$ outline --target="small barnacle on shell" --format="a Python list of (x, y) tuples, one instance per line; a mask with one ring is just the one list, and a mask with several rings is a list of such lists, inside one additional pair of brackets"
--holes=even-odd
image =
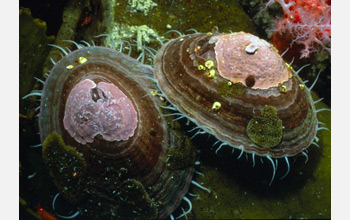
[(87, 63), (87, 58), (83, 57), (79, 57), (78, 59), (78, 63), (81, 64), (85, 63), (86, 61)]
[(285, 85), (281, 85), (280, 90), (282, 93), (286, 93), (288, 90), (286, 86)]
[(65, 67), (69, 70), (73, 69), (74, 67), (74, 65), (70, 65), (72, 64), (68, 65)]
[(214, 66), (214, 62), (212, 60), (208, 60), (205, 62), (205, 66), (209, 69), (213, 67)]
[(221, 107), (221, 103), (216, 101), (217, 102), (214, 102), (211, 109), (215, 111), (218, 111)]
[(214, 69), (210, 69), (207, 74), (208, 78), (212, 78), (211, 79), (215, 77), (215, 70)]
[(198, 70), (205, 70), (206, 69), (203, 65), (199, 65), (198, 68)]

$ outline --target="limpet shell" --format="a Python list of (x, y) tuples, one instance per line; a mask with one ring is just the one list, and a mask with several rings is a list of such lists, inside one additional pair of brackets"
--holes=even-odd
[(189, 140), (169, 117), (165, 117), (160, 105), (165, 105), (159, 98), (152, 95), (151, 91), (156, 89), (155, 84), (150, 79), (152, 72), (142, 64), (127, 56), (109, 48), (95, 46), (82, 48), (70, 53), (56, 63), (45, 83), (42, 96), (39, 123), (41, 139), (43, 143), (43, 157), (49, 172), (60, 192), (69, 202), (76, 203), (85, 217), (96, 219), (144, 219), (153, 218), (163, 219), (176, 209), (187, 191), (192, 178), (195, 155), (195, 151)]
[[(295, 72), (283, 60), (271, 44), (253, 35), (242, 32), (227, 34), (206, 34), (200, 33), (182, 36), (177, 39), (171, 40), (162, 46), (155, 57), (155, 76), (158, 81), (158, 85), (167, 98), (178, 110), (184, 114), (201, 129), (213, 135), (224, 144), (251, 154), (272, 158), (281, 158), (295, 155), (307, 148), (315, 138), (317, 127), (317, 119), (314, 104), (310, 92)], [(203, 65), (208, 61), (213, 61), (214, 65), (210, 68), (217, 72), (213, 78), (207, 76), (208, 69), (202, 70), (199, 66)], [(213, 108), (214, 103), (221, 108)]]

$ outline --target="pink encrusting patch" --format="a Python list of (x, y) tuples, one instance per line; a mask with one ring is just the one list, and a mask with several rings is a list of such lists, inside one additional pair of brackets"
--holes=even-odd
[(224, 78), (236, 83), (240, 82), (245, 85), (254, 89), (266, 89), (280, 84), (288, 80), (292, 75), (281, 58), (276, 49), (269, 43), (253, 35), (241, 32), (220, 36), (217, 41), (215, 48), (217, 67), (219, 74)]
[(65, 128), (72, 137), (79, 143), (84, 144), (93, 142), (95, 136), (99, 134), (107, 141), (115, 141), (126, 140), (133, 135), (137, 125), (137, 114), (132, 103), (124, 93), (116, 86), (109, 83), (101, 82), (96, 85), (92, 80), (87, 79), (78, 83), (71, 91), (67, 100), (65, 110), (63, 122)]

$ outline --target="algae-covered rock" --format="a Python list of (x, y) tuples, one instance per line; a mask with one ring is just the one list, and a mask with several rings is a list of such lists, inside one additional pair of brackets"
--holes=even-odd
[[(290, 168), (290, 173), (285, 177), (283, 177), (287, 170), (287, 166), (283, 160), (279, 160), (276, 176), (271, 186), (267, 186), (272, 176), (272, 169), (271, 164), (268, 160), (264, 159), (260, 161), (259, 157), (255, 157), (255, 164), (254, 168), (251, 155), (246, 156), (244, 155), (238, 159), (240, 152), (231, 153), (231, 149), (221, 149), (216, 156), (212, 151), (207, 151), (203, 150), (201, 155), (202, 161), (199, 171), (205, 175), (196, 177), (193, 179), (211, 190), (210, 194), (198, 188), (193, 188), (193, 193), (201, 196), (191, 200), (193, 209), (192, 217), (196, 219), (299, 219), (301, 218), (310, 219), (331, 218), (331, 133), (327, 130), (320, 130), (317, 134), (319, 148), (314, 145), (310, 146), (308, 150), (307, 157), (301, 154), (293, 158), (289, 158)], [(326, 123), (321, 127), (331, 128), (331, 111), (322, 111), (317, 114), (319, 121)], [(316, 109), (330, 108), (324, 104), (320, 102), (316, 104)]]
[(42, 66), (48, 54), (49, 50), (48, 44), (53, 42), (54, 36), (47, 37), (46, 34), (47, 27), (45, 21), (35, 18), (31, 17), (31, 11), (26, 8), (20, 8), (19, 13), (19, 87), (20, 109), (20, 113), (26, 114), (25, 111), (23, 102), (21, 98), (29, 93), (34, 89), (34, 85), (36, 81), (34, 77), (42, 78)]
[[(214, 26), (217, 26), (221, 32), (227, 32), (230, 30), (234, 32), (241, 31), (256, 34), (252, 21), (249, 17), (243, 10), (237, 1), (228, 0), (214, 1), (216, 0), (202, 1), (181, 1), (163, 0), (143, 1), (134, 1), (122, 0), (117, 2), (114, 7), (115, 13), (115, 22), (130, 25), (144, 25), (146, 20), (149, 27), (162, 34), (171, 29), (183, 32), (189, 29), (195, 29), (200, 32), (210, 32)], [(146, 14), (144, 10), (135, 10), (134, 5), (138, 2), (148, 2), (149, 6)]]
[[(140, 46), (145, 44), (153, 49), (158, 50), (161, 46), (159, 41), (163, 41), (167, 38), (171, 38), (178, 37), (179, 33), (188, 34), (196, 32), (210, 32), (214, 31), (227, 32), (234, 32), (243, 31), (248, 33), (257, 34), (252, 21), (239, 4), (238, 1), (226, 0), (214, 1), (216, 0), (204, 1), (183, 1), (161, 0), (146, 1), (142, 0), (122, 0), (118, 1), (112, 0), (103, 0), (107, 16), (105, 14), (104, 25), (106, 26), (107, 34), (111, 35), (113, 39), (106, 39), (105, 45), (118, 48), (123, 42), (121, 39), (131, 41), (129, 42), (137, 41), (137, 51), (141, 50)], [(133, 51), (132, 56), (138, 57), (138, 53)], [(126, 50), (123, 52), (127, 53), (130, 51)]]
[[(62, 24), (56, 37), (55, 45), (59, 46), (63, 48), (67, 48), (73, 49), (73, 45), (70, 43), (64, 42), (64, 40), (74, 40), (75, 32), (84, 7), (86, 3), (86, 0), (78, 1), (70, 0), (67, 4), (63, 12), (62, 19)], [(61, 59), (61, 53), (62, 53), (59, 49), (55, 48), (51, 48), (50, 52), (44, 64), (43, 71), (48, 73), (53, 66), (51, 59), (57, 61)]]

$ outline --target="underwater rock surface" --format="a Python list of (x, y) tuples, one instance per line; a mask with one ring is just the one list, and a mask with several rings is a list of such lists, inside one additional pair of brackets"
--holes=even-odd
[[(53, 42), (55, 36), (46, 37), (46, 29), (47, 29), (45, 21), (32, 17), (30, 9), (26, 8), (20, 8), (19, 13), (19, 46), (20, 50), (19, 57), (20, 72), (19, 77), (20, 84), (19, 95), (20, 98), (26, 95), (32, 91), (36, 81), (33, 77), (41, 77), (42, 66), (48, 54), (49, 49), (46, 45)], [(20, 112), (25, 115), (24, 103), (25, 101), (20, 100)]]
[[(305, 157), (302, 156), (296, 157), (294, 163), (291, 163), (291, 171), (283, 180), (278, 179), (285, 173), (285, 168), (284, 164), (280, 164), (276, 175), (277, 177), (270, 187), (266, 186), (272, 171), (271, 165), (267, 163), (261, 164), (259, 160), (253, 168), (251, 158), (247, 161), (244, 156), (237, 161), (237, 154), (231, 154), (230, 150), (224, 151), (219, 151), (219, 157), (212, 152), (208, 151), (201, 154), (201, 164), (199, 171), (205, 176), (198, 176), (195, 180), (213, 191), (210, 194), (198, 188), (193, 188), (193, 193), (200, 196), (192, 199), (193, 210), (192, 215), (195, 219), (268, 219), (298, 219), (302, 218), (309, 219), (316, 219), (331, 218), (331, 132), (326, 130), (320, 130), (317, 135), (319, 139), (318, 143), (320, 147), (310, 146), (308, 156), (308, 160), (305, 165)], [(331, 128), (331, 112), (327, 111), (318, 112), (318, 119), (325, 123), (324, 127)], [(316, 104), (316, 109), (325, 108), (329, 108), (324, 103), (320, 102)], [(205, 156), (206, 153), (211, 155)]]

